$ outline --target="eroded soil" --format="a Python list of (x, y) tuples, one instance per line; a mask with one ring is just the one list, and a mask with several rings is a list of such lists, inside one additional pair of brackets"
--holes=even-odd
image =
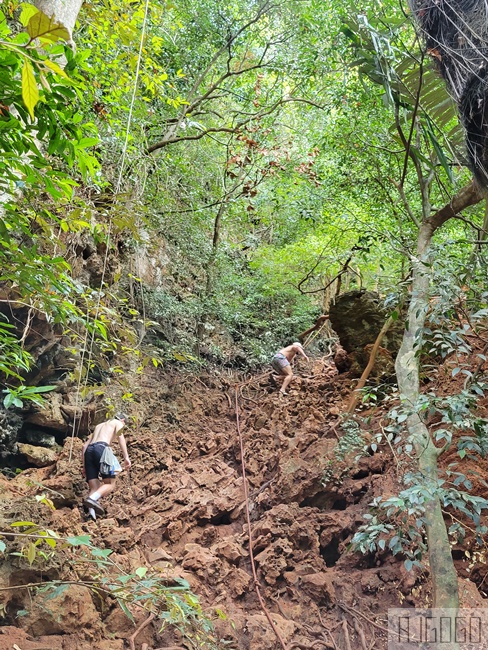
[[(265, 606), (287, 648), (386, 648), (387, 608), (429, 603), (426, 575), (404, 570), (403, 562), (386, 552), (362, 556), (347, 549), (374, 496), (393, 494), (397, 488), (395, 462), (386, 443), (357, 459), (377, 428), (380, 412), (373, 413), (369, 425), (362, 424), (356, 448), (339, 453), (338, 439), (346, 434), (339, 417), (350, 397), (351, 381), (326, 360), (317, 360), (308, 375), (295, 378), (288, 397), (281, 400), (267, 373), (255, 378), (206, 374), (199, 377), (167, 374), (149, 367), (138, 381), (137, 401), (130, 407), (134, 423), (126, 432), (133, 469), (118, 479), (116, 491), (103, 502), (108, 514), (94, 522), (87, 521), (80, 504), (87, 491), (80, 470), (81, 439), (68, 440), (55, 463), (45, 468), (27, 470), (13, 480), (2, 479), (3, 531), (14, 521), (33, 521), (66, 536), (89, 534), (95, 546), (113, 551), (111, 559), (128, 572), (144, 566), (169, 580), (185, 578), (215, 626), (220, 646), (243, 650), (271, 650), (282, 646), (263, 611), (254, 585), (247, 522), (249, 516), (256, 574)], [(135, 624), (128, 619), (112, 597), (103, 597), (75, 583), (53, 598), (19, 586), (69, 576), (61, 553), (43, 567), (16, 556), (0, 568), (0, 604), (4, 624), (0, 629), (0, 650), (107, 650), (205, 647), (189, 645), (174, 627), (161, 631), (161, 621), (151, 621), (139, 632), (139, 626), (148, 619), (148, 612), (134, 607)], [(484, 601), (471, 577), (480, 584), (484, 578), (483, 561), (472, 562), (463, 555), (459, 557), (462, 603), (475, 605)], [(95, 569), (86, 565), (70, 576), (74, 582), (92, 577)], [(46, 493), (57, 508), (52, 512), (32, 497)], [(249, 499), (245, 499), (241, 442), (238, 432), (239, 419)]]

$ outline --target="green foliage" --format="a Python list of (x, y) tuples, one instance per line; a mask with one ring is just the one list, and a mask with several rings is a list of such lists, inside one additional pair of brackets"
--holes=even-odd
[[(90, 578), (81, 581), (61, 580), (40, 581), (36, 589), (47, 600), (59, 597), (72, 584), (82, 585), (102, 597), (110, 596), (114, 598), (127, 617), (134, 623), (133, 608), (141, 608), (154, 614), (161, 624), (161, 629), (173, 627), (179, 630), (190, 647), (216, 650), (217, 643), (211, 620), (204, 613), (196, 595), (191, 592), (189, 583), (178, 577), (165, 577), (145, 567), (138, 567), (131, 573), (124, 570), (111, 558), (112, 550), (107, 548), (101, 549), (93, 545), (90, 535), (62, 537), (53, 530), (45, 529), (29, 521), (18, 521), (11, 524), (13, 530), (24, 529), (15, 533), (15, 539), (20, 542), (20, 552), (9, 548), (16, 543), (0, 541), (0, 553), (23, 558), (33, 568), (44, 569), (61, 561), (66, 562), (75, 570), (77, 566), (84, 567), (84, 575), (87, 566), (91, 566)], [(10, 531), (3, 532), (8, 538)], [(46, 497), (40, 497), (41, 502)]]
[[(336, 447), (334, 451), (334, 461), (329, 461), (330, 467), (327, 468), (322, 478), (322, 483), (325, 485), (334, 479), (337, 479), (338, 462), (341, 463), (347, 459), (351, 462), (355, 462), (366, 453), (366, 448), (363, 434), (357, 421), (350, 419), (344, 419), (340, 427), (346, 432), (339, 439)], [(344, 474), (347, 470), (345, 467), (342, 471)]]
[[(422, 557), (426, 550), (424, 539), (424, 526), (425, 504), (431, 501), (434, 495), (438, 495), (443, 507), (467, 517), (474, 526), (477, 542), (483, 545), (483, 536), (488, 532), (488, 528), (481, 523), (482, 510), (488, 509), (488, 500), (458, 489), (462, 484), (468, 489), (472, 489), (472, 482), (462, 473), (448, 470), (447, 474), (449, 481), (439, 480), (436, 484), (428, 482), (422, 475), (411, 473), (405, 474), (404, 480), (407, 487), (396, 496), (387, 498), (378, 497), (370, 504), (372, 512), (362, 516), (367, 522), (358, 529), (352, 539), (351, 548), (362, 553), (370, 553), (385, 551), (387, 547), (394, 555), (401, 554), (406, 557), (405, 566), (409, 570), (414, 566), (422, 567)], [(457, 521), (448, 530), (456, 542), (464, 537), (465, 531), (461, 522)]]
[(30, 387), (22, 385), (15, 389), (9, 388), (2, 391), (7, 394), (6, 395), (3, 401), (3, 405), (7, 410), (12, 405), (21, 409), (24, 401), (29, 401), (34, 403), (39, 406), (43, 406), (45, 402), (42, 397), (42, 393), (48, 392), (56, 389), (56, 386), (36, 386)]

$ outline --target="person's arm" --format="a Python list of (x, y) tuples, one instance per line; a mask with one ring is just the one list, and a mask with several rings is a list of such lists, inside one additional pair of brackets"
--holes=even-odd
[(304, 350), (301, 346), (295, 346), (295, 348), (297, 352), (298, 353), (305, 358), (306, 361), (309, 361), (309, 359)]
[(130, 469), (131, 466), (131, 462), (128, 454), (126, 441), (124, 436), (122, 433), (118, 434), (118, 439), (119, 443), (123, 456), (125, 469)]

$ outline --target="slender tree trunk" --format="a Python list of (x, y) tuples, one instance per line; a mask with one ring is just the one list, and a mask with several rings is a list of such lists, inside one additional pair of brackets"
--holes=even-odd
[(412, 293), (408, 311), (407, 324), (401, 347), (396, 360), (396, 371), (402, 404), (409, 414), (407, 420), (407, 428), (416, 452), (421, 476), (432, 496), (425, 504), (425, 526), (427, 538), (431, 577), (433, 588), (433, 607), (458, 608), (458, 584), (446, 527), (442, 513), (439, 498), (436, 493), (438, 486), (438, 450), (433, 443), (418, 407), (419, 389), (419, 356), (422, 344), (424, 327), (429, 304), (429, 292), (431, 277), (430, 247), (434, 230), (430, 222), (424, 221), (420, 227), (417, 248), (417, 255), (413, 263)]
[(485, 212), (484, 217), (483, 224), (478, 236), (478, 242), (474, 244), (473, 249), (468, 262), (468, 266), (470, 275), (472, 274), (477, 262), (479, 254), (483, 245), (482, 242), (486, 241), (488, 234), (488, 197), (485, 201)]
[(390, 316), (386, 321), (379, 333), (371, 350), (367, 366), (364, 370), (352, 395), (346, 412), (350, 414), (354, 412), (355, 409), (360, 396), (360, 391), (365, 385), (374, 366), (379, 348), (382, 340), (390, 328), (394, 321), (394, 319)]
[(68, 31), (71, 38), (77, 17), (83, 3), (83, 0), (32, 0), (32, 4), (56, 22), (64, 26)]
[[(214, 222), (211, 253), (205, 269), (206, 279), (203, 297), (204, 304), (208, 302), (214, 291), (215, 273), (214, 274), (220, 238), (220, 233), (222, 218), (228, 205), (228, 201), (223, 201), (219, 206)], [(209, 317), (207, 313), (202, 313), (197, 325), (196, 334), (197, 341), (196, 344), (196, 352), (198, 356), (199, 354), (205, 331), (205, 326)]]

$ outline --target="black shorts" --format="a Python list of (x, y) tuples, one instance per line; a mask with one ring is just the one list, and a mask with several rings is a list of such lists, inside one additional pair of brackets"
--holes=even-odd
[(99, 474), (103, 478), (115, 478), (115, 473), (105, 474), (100, 474), (100, 460), (103, 453), (108, 444), (104, 442), (99, 442), (88, 445), (85, 451), (84, 458), (85, 463), (86, 481), (99, 478)]

